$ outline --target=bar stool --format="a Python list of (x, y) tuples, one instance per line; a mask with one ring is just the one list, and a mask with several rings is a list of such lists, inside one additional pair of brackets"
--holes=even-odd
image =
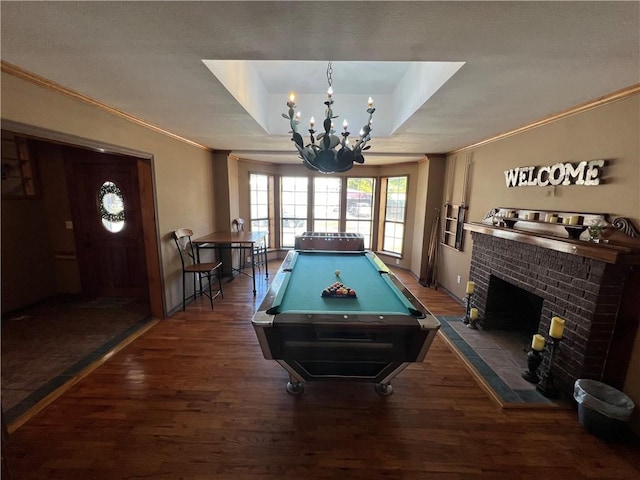
[[(213, 311), (213, 299), (219, 295), (223, 298), (221, 275), (220, 271), (223, 262), (200, 263), (198, 257), (191, 241), (193, 234), (193, 230), (182, 228), (173, 232), (173, 236), (179, 253), (182, 266), (183, 311), (186, 309), (186, 299), (200, 295), (206, 295), (210, 300), (211, 307)], [(194, 294), (187, 297), (186, 292), (186, 275), (193, 274)], [(212, 282), (215, 276), (218, 278), (218, 289), (214, 294), (212, 290)], [(202, 283), (203, 277), (206, 277), (208, 285), (208, 294), (203, 288)], [(196, 280), (198, 280), (199, 289), (196, 288)]]

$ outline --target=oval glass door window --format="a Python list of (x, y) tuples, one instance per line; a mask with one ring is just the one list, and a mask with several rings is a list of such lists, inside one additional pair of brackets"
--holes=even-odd
[(125, 221), (124, 204), (124, 200), (121, 192), (117, 185), (111, 181), (107, 181), (102, 185), (98, 194), (98, 204), (103, 226), (109, 231), (113, 233), (119, 232), (123, 229)]

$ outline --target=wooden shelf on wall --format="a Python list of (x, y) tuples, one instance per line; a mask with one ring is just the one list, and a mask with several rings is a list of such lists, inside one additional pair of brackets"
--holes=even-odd
[(445, 203), (443, 210), (442, 234), (441, 243), (446, 246), (462, 251), (463, 247), (464, 230), (463, 226), (465, 221), (467, 207), (463, 205), (456, 205), (448, 203)]

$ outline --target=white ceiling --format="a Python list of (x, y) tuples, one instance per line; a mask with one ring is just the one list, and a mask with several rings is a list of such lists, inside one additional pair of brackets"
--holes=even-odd
[[(353, 133), (365, 119), (366, 98), (371, 95), (376, 102), (371, 147), (366, 156), (367, 165), (420, 159), (426, 153), (445, 153), (473, 144), (640, 82), (640, 2), (396, 2), (263, 2), (9, 2), (0, 2), (2, 59), (155, 125), (213, 149), (230, 150), (240, 157), (277, 162), (299, 162), (286, 128), (286, 95), (296, 88), (301, 94), (296, 102), (303, 115), (301, 128), (312, 114), (320, 124), (327, 85), (326, 64), (333, 60), (334, 113), (349, 118)], [(420, 62), (459, 62), (451, 78), (439, 87), (430, 74), (415, 70)], [(227, 84), (237, 86), (228, 90), (203, 61), (228, 61), (242, 68), (227, 70)], [(304, 81), (295, 79), (294, 72), (305, 72)], [(269, 101), (261, 97), (265, 92), (274, 97)], [(410, 81), (402, 80), (413, 67)], [(291, 61), (301, 62), (289, 70)], [(385, 121), (391, 125), (385, 135)]]

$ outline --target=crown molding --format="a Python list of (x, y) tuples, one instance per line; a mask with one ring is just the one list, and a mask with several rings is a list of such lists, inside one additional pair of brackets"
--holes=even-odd
[(514, 135), (522, 133), (547, 124), (603, 106), (635, 95), (640, 94), (640, 83), (639, 83), (608, 94), (585, 103), (551, 115), (519, 128), (509, 131), (479, 142), (448, 152), (447, 155), (451, 155), (483, 146), (493, 142), (501, 140)]
[(35, 84), (42, 87), (67, 96), (79, 101), (97, 108), (153, 131), (190, 145), (208, 151), (212, 150), (208, 147), (171, 132), (106, 104), (33, 73), (5, 61), (0, 61), (0, 67), (2, 72), (12, 75)]

